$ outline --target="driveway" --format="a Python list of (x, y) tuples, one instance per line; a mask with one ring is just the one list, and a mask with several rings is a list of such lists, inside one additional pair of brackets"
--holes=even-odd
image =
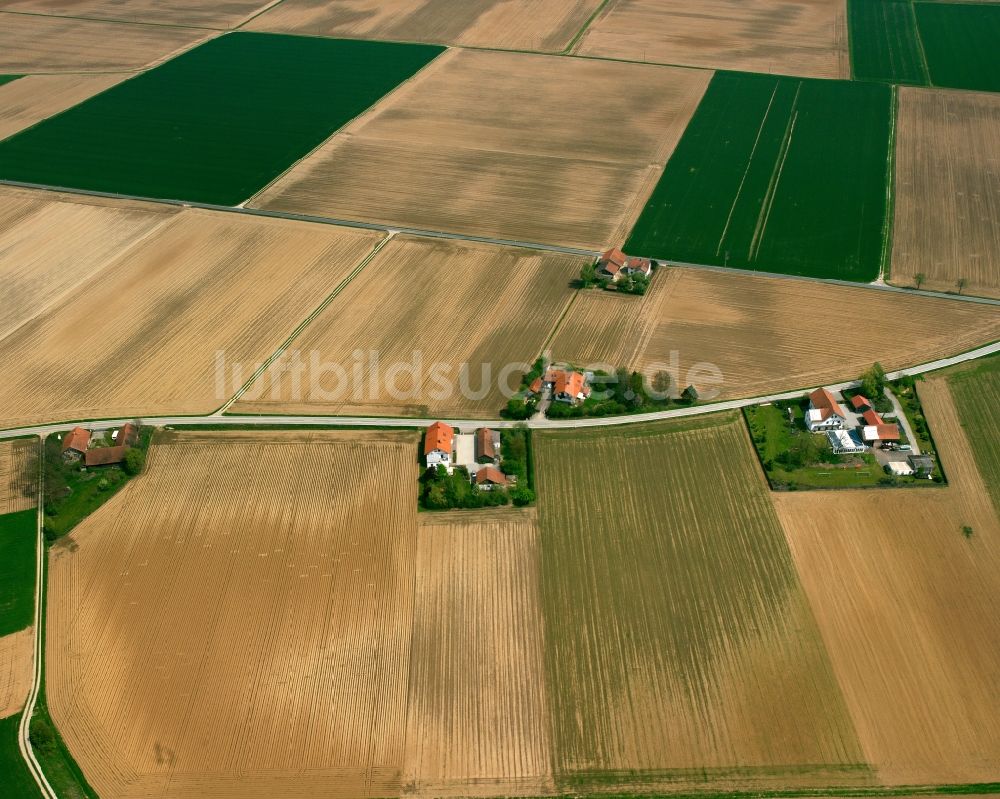
[(921, 452), (918, 441), (908, 420), (900, 404), (895, 396), (888, 387), (884, 387), (884, 395), (890, 400), (893, 406), (893, 414), (897, 423), (904, 431), (908, 442), (912, 449), (908, 454), (920, 455)]

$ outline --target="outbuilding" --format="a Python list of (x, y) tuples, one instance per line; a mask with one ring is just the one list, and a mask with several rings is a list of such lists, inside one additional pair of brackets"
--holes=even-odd
[(87, 452), (92, 434), (87, 430), (78, 426), (64, 436), (61, 449), (63, 458), (67, 460), (80, 460)]

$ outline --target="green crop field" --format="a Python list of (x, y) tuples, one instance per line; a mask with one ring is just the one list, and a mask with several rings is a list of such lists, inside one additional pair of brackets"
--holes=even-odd
[(37, 517), (35, 509), (0, 515), (0, 636), (19, 631), (32, 623), (34, 612), (35, 560), (37, 537)]
[(21, 75), (0, 75), (0, 85), (13, 81), (21, 77)]
[(1000, 401), (1000, 357), (995, 356), (980, 362), (975, 368), (957, 372), (949, 378), (949, 386), (978, 467), (996, 508), (1000, 515), (1000, 422), (994, 410)]
[(995, 92), (1000, 90), (1000, 4), (926, 3), (915, 3), (914, 7), (920, 36), (925, 51), (930, 74), (930, 82), (936, 86)]
[(232, 205), (244, 201), (345, 124), (436, 57), (444, 49), (437, 46), (314, 38), (243, 32), (221, 36), (0, 143), (0, 178), (149, 197)]
[(879, 273), (884, 250), (892, 102), (891, 87), (874, 83), (803, 79), (739, 73), (717, 73), (630, 235), (625, 249), (631, 253), (670, 260), (856, 281), (872, 281)]
[(926, 85), (928, 81), (927, 70), (916, 22), (913, 4), (907, 0), (848, 0), (848, 14), (852, 67), (852, 74), (857, 79), (883, 81), (902, 84)]
[(0, 720), (0, 786), (4, 799), (40, 799), (41, 795), (20, 753), (18, 745), (18, 728), (22, 714), (17, 714)]
[(548, 671), (557, 784), (584, 793), (596, 784), (706, 790), (738, 777), (742, 789), (795, 785), (865, 784), (871, 779), (825, 650), (795, 572), (790, 553), (740, 416), (727, 414), (681, 423), (638, 425), (611, 431), (537, 432), (534, 438)]

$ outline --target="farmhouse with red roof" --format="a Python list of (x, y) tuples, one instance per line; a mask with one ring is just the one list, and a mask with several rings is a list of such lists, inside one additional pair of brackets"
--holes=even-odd
[(439, 421), (429, 426), (425, 435), (424, 453), (427, 467), (444, 466), (451, 471), (454, 437), (454, 429), (446, 423)]
[(821, 388), (816, 390), (809, 395), (809, 407), (806, 414), (806, 423), (809, 430), (813, 432), (843, 429), (847, 418), (845, 412), (831, 392), (827, 389)]
[(611, 248), (603, 253), (598, 261), (596, 272), (598, 277), (617, 282), (624, 276), (640, 274), (650, 278), (652, 271), (652, 264), (649, 259), (626, 256), (619, 248)]
[(81, 427), (75, 427), (72, 431), (64, 436), (62, 443), (62, 455), (65, 460), (78, 460), (86, 454), (90, 442), (91, 436), (89, 431)]

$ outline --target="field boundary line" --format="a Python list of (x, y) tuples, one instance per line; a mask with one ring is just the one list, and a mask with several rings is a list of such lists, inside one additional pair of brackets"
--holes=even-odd
[(31, 689), (23, 710), (18, 729), (18, 743), (21, 754), (29, 770), (41, 793), (45, 799), (58, 799), (57, 795), (45, 776), (32, 748), (30, 740), (30, 725), (41, 686), (43, 659), (42, 647), (44, 638), (43, 633), (42, 605), (45, 596), (44, 587), (45, 570), (44, 565), (47, 554), (43, 533), (45, 435), (40, 435), (38, 446), (38, 488), (36, 518), (36, 572), (33, 659), (33, 679)]
[(278, 348), (252, 373), (250, 377), (228, 401), (211, 415), (220, 416), (226, 412), (234, 403), (238, 401), (266, 370), (279, 358), (284, 354), (287, 349), (304, 331), (364, 269), (395, 236), (395, 232), (389, 232), (368, 254), (331, 292), (292, 332)]
[(914, 2), (907, 3), (911, 19), (914, 33), (914, 38), (917, 44), (921, 59), (921, 66), (926, 87), (932, 87), (931, 75), (922, 38), (919, 28)]
[(803, 84), (800, 80), (791, 107), (789, 120), (779, 150), (779, 156), (769, 182), (765, 197), (760, 210), (748, 254), (752, 261), (756, 262), (761, 242), (764, 236), (783, 171), (791, 145), (798, 116), (797, 106)]
[[(802, 398), (817, 387), (813, 385), (777, 393), (644, 413), (618, 416), (588, 417), (561, 420), (539, 419), (525, 422), (500, 419), (479, 419), (318, 415), (304, 416), (255, 414), (223, 415), (219, 412), (198, 416), (144, 416), (143, 423), (161, 426), (181, 425), (190, 426), (214, 425), (221, 426), (261, 426), (270, 427), (293, 426), (303, 427), (416, 428), (425, 427), (436, 421), (444, 421), (458, 428), (478, 428), (482, 427), (511, 428), (525, 423), (532, 429), (550, 430), (597, 427), (617, 427), (739, 410), (744, 407), (770, 402)], [(923, 374), (1000, 353), (1000, 339), (990, 343), (950, 356), (889, 372), (886, 377), (890, 380)], [(0, 440), (33, 435), (43, 436), (60, 431), (80, 422), (114, 426), (133, 421), (134, 417), (64, 421), (0, 430)], [(860, 381), (853, 379), (825, 385), (835, 391), (858, 387)]]
[(899, 87), (894, 85), (890, 87), (890, 123), (887, 158), (886, 202), (885, 217), (883, 224), (883, 244), (879, 275), (876, 282), (882, 283), (891, 278), (891, 257), (893, 249), (895, 200), (896, 164), (896, 142), (899, 107)]
[[(245, 17), (228, 30), (232, 31), (241, 30), (245, 25), (284, 2), (284, 0), (273, 0), (267, 3), (262, 7)], [(257, 31), (260, 32), (267, 32), (265, 31)]]
[(159, 27), (206, 31), (211, 32), (222, 32), (229, 29), (187, 24), (142, 21), (72, 15), (46, 13), (35, 11), (4, 10), (0, 10), (0, 14), (58, 19), (64, 19), (80, 21), (89, 21), (113, 24), (149, 27)]
[(594, 11), (585, 21), (582, 26), (571, 39), (564, 49), (556, 54), (559, 55), (571, 55), (574, 48), (579, 45), (581, 41), (597, 18), (605, 12), (609, 5), (616, 4), (618, 0), (602, 0)]

